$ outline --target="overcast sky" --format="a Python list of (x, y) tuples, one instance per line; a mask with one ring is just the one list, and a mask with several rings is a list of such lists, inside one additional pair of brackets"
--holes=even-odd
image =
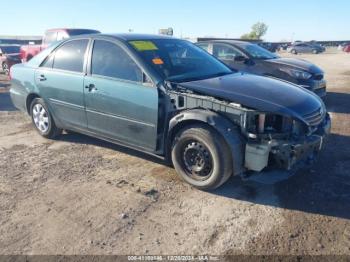
[(350, 0), (310, 0), (306, 1), (298, 0), (204, 0), (108, 0), (71, 0), (47, 1), (32, 0), (22, 1), (14, 0), (12, 1), (3, 1), (1, 16), (0, 35), (42, 35), (46, 29), (60, 27), (76, 27), (97, 29), (105, 33), (111, 33), (126, 32), (130, 29), (137, 33), (157, 33), (159, 28), (173, 27), (175, 36), (191, 37), (204, 36), (229, 37), (238, 38), (243, 34), (249, 32), (251, 25), (258, 21), (266, 23), (269, 27), (268, 31), (264, 38), (269, 41), (292, 40), (350, 40)]

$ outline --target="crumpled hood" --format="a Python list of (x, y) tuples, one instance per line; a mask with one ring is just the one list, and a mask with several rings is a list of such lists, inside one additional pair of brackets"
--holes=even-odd
[(245, 73), (236, 73), (225, 76), (202, 80), (181, 83), (180, 86), (198, 93), (215, 97), (231, 102), (238, 103), (246, 107), (252, 108), (261, 111), (277, 113), (284, 115), (292, 116), (304, 121), (303, 116), (324, 107), (323, 102), (313, 93), (303, 88), (293, 84), (271, 78), (258, 76)]
[(322, 74), (324, 73), (321, 68), (320, 68), (313, 64), (307, 61), (302, 59), (288, 58), (277, 58), (275, 59), (265, 60), (266, 63), (270, 63), (274, 64), (283, 65), (294, 68), (303, 70), (309, 72), (313, 74)]

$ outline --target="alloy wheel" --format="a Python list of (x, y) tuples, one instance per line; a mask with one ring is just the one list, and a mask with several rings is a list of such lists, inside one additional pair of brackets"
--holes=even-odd
[(32, 109), (33, 117), (34, 122), (37, 128), (40, 132), (45, 133), (48, 131), (49, 127), (49, 117), (47, 112), (44, 107), (40, 104), (35, 104)]

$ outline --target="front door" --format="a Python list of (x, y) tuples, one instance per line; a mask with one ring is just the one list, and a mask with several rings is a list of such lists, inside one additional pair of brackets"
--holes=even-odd
[(91, 73), (85, 77), (84, 84), (84, 89), (88, 129), (93, 132), (118, 141), (137, 146), (153, 152), (156, 148), (158, 115), (158, 91), (156, 87), (150, 84), (145, 83), (142, 70), (140, 68), (123, 47), (116, 43), (105, 40), (95, 40), (93, 47), (91, 61)]
[(87, 126), (84, 101), (84, 62), (89, 39), (77, 39), (65, 43), (50, 55), (42, 65), (35, 71), (35, 80), (36, 84), (39, 88), (41, 96), (44, 98), (50, 108), (52, 113), (64, 126), (68, 128), (72, 126), (76, 128), (85, 129)]

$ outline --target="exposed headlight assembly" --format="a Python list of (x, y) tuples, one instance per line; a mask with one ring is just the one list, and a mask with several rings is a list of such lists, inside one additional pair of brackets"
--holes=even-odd
[(311, 78), (312, 76), (313, 75), (305, 71), (292, 69), (290, 68), (281, 68), (280, 71), (282, 71), (288, 74), (293, 77), (293, 78), (306, 80)]
[(279, 133), (290, 132), (292, 131), (293, 123), (292, 119), (290, 118), (279, 115), (273, 114), (268, 114), (260, 113), (256, 118), (257, 133)]

